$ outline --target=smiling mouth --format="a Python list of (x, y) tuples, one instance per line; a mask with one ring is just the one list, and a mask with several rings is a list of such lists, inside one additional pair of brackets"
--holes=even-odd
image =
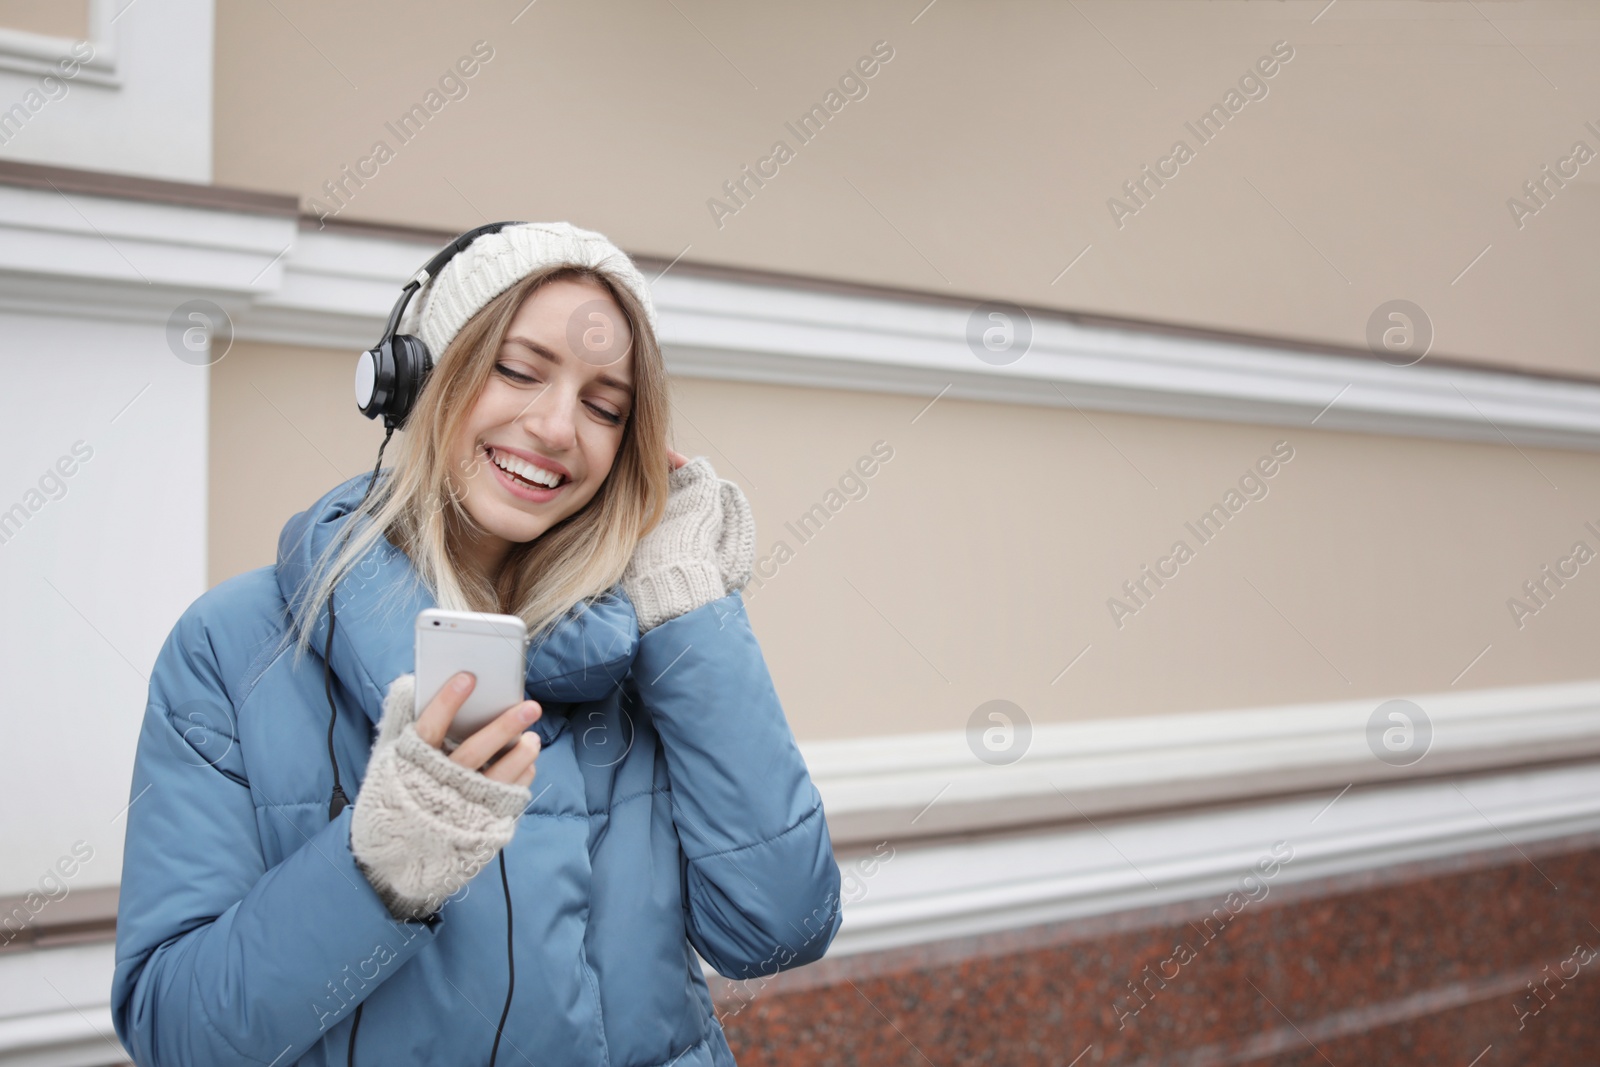
[(511, 454), (499, 452), (491, 446), (485, 446), (485, 453), (490, 462), (512, 479), (515, 483), (534, 490), (552, 490), (565, 484), (570, 480), (567, 476), (548, 471)]

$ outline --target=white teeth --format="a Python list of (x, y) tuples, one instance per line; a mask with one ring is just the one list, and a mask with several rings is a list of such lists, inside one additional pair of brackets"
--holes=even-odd
[(548, 488), (553, 488), (560, 484), (562, 476), (531, 464), (513, 455), (491, 449), (490, 454), (493, 462), (502, 469)]

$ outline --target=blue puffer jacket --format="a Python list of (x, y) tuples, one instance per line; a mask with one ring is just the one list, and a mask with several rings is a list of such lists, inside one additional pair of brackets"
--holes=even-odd
[[(373, 1064), (487, 1064), (508, 986), (507, 915), (497, 863), (490, 863), (428, 922), (394, 922), (350, 854), (350, 807), (329, 822), (328, 718), (321, 655), (280, 649), (296, 592), (365, 489), (365, 475), (339, 486), (283, 528), (277, 565), (239, 575), (201, 596), (179, 620), (155, 663), (131, 788), (111, 1002), (117, 1034), (141, 1067), (345, 1064), (356, 1004), (364, 1004), (354, 1062)], [(821, 804), (780, 705), (739, 594), (732, 594), (639, 634), (632, 606), (618, 588), (571, 613), (528, 653), (527, 693), (543, 705), (534, 796), (503, 855), (511, 894), (515, 987), (497, 1064), (723, 1067), (734, 1063), (691, 946), (723, 976), (750, 977), (818, 960), (840, 926), (839, 877)], [(384, 540), (338, 587), (332, 664), (339, 714), (333, 742), (344, 787), (356, 801), (388, 683), (413, 668), (413, 616), (433, 604), (406, 556)], [(314, 649), (323, 649), (327, 612), (321, 610)]]

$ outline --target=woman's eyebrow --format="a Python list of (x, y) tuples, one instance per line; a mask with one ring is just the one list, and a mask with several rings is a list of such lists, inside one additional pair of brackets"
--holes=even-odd
[[(542, 358), (557, 366), (563, 365), (563, 360), (560, 355), (541, 343), (525, 338), (513, 336), (505, 338), (505, 343), (523, 346)], [(596, 377), (597, 381), (632, 395), (634, 390), (631, 384), (608, 374), (601, 374)]]

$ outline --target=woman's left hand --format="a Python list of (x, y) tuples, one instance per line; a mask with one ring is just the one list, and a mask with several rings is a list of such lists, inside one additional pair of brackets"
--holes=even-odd
[(750, 506), (737, 484), (718, 477), (705, 456), (693, 460), (670, 448), (669, 497), (664, 517), (639, 542), (622, 577), (622, 585), (635, 609), (641, 633), (743, 587), (752, 574), (755, 538), (754, 521)]

